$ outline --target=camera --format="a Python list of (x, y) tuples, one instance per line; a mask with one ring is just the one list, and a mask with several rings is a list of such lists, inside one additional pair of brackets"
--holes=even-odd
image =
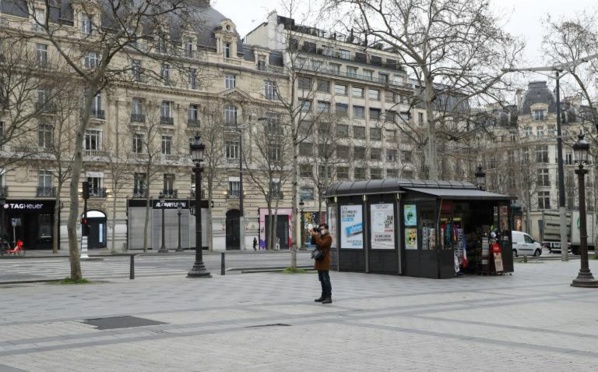
[(308, 230), (311, 231), (318, 233), (320, 233), (320, 229), (319, 226), (316, 226), (312, 224), (308, 224)]

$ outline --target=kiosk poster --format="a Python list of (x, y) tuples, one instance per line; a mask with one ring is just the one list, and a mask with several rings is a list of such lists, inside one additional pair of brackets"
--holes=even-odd
[(415, 228), (406, 228), (405, 231), (405, 245), (406, 249), (413, 250), (417, 250), (418, 246), (417, 241), (417, 229)]
[(394, 232), (395, 234), (394, 225), (394, 209), (393, 204), (373, 204), (370, 206), (371, 216), (371, 226), (372, 231), (371, 242), (371, 247), (374, 249), (394, 249), (395, 247)]
[(331, 204), (328, 208), (328, 216), (329, 232), (331, 235), (333, 239), (331, 248), (336, 248), (337, 246), (336, 228), (337, 224), (337, 219), (336, 206), (335, 204)]
[(405, 226), (417, 226), (417, 216), (416, 205), (405, 205), (404, 208), (404, 216)]
[(340, 231), (341, 235), (341, 247), (344, 248), (363, 249), (363, 230), (362, 207), (361, 205), (346, 205), (341, 207), (340, 215), (341, 221)]

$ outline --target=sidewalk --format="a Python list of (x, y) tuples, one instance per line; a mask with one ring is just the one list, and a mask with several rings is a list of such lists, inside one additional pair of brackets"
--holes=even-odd
[[(68, 257), (69, 253), (68, 249), (62, 249), (55, 253), (51, 250), (27, 250), (25, 255), (17, 256), (8, 255), (0, 256), (0, 259), (5, 258), (41, 258), (64, 257)], [(165, 253), (159, 253), (158, 250), (149, 250), (145, 253), (142, 249), (137, 250), (117, 251), (116, 253), (112, 253), (109, 248), (102, 248), (100, 249), (92, 249), (88, 250), (88, 256), (101, 256), (124, 255), (129, 255), (133, 254), (138, 255), (162, 255)], [(290, 250), (270, 250), (272, 251), (262, 250), (255, 251), (252, 249), (248, 249), (244, 250), (215, 250), (211, 252), (206, 250), (203, 251), (203, 255), (218, 255), (223, 253), (230, 254), (289, 254)], [(195, 249), (185, 249), (181, 252), (178, 252), (174, 249), (169, 249), (167, 254), (195, 254)], [(305, 250), (301, 250), (303, 253)]]
[[(0, 286), (0, 371), (316, 371), (451, 371), (465, 369), (472, 371), (589, 371), (598, 369), (597, 328), (598, 289), (573, 288), (569, 285), (579, 270), (579, 261), (564, 262), (548, 260), (516, 264), (514, 274), (501, 276), (472, 276), (443, 280), (338, 272), (331, 272), (334, 304), (328, 305), (315, 304), (312, 299), (320, 294), (316, 274), (291, 275), (267, 273), (214, 277), (210, 279), (189, 279), (178, 277), (146, 278), (133, 281), (117, 280), (106, 283), (77, 286), (39, 284), (31, 285)], [(590, 260), (592, 273), (598, 273), (598, 261)]]

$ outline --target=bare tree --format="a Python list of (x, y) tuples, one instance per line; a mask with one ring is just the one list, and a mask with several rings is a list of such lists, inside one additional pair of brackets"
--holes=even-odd
[[(79, 212), (78, 192), (80, 176), (83, 166), (83, 137), (92, 116), (94, 99), (97, 94), (118, 83), (130, 83), (136, 80), (143, 71), (148, 78), (158, 77), (165, 83), (169, 84), (170, 68), (185, 72), (189, 68), (176, 57), (183, 53), (181, 46), (182, 30), (196, 30), (202, 23), (198, 16), (199, 6), (189, 12), (188, 5), (195, 2), (183, 0), (156, 0), (134, 1), (111, 0), (76, 2), (71, 4), (75, 19), (65, 22), (60, 17), (60, 12), (54, 0), (24, 0), (15, 3), (22, 13), (29, 15), (29, 19), (22, 25), (10, 28), (4, 35), (9, 40), (35, 40), (50, 44), (58, 62), (69, 67), (68, 73), (80, 79), (86, 90), (75, 145), (70, 191), (70, 208), (67, 226), (69, 243), (71, 279), (78, 280), (82, 278), (81, 267), (78, 254), (78, 242), (76, 225)], [(149, 65), (162, 63), (159, 74), (151, 69), (142, 69), (140, 60)]]
[[(388, 45), (388, 50), (397, 53), (397, 57), (405, 67), (410, 69), (415, 79), (415, 104), (420, 104), (425, 111), (426, 129), (425, 138), (427, 179), (438, 179), (437, 142), (437, 123), (444, 121), (446, 116), (452, 116), (474, 99), (484, 102), (502, 98), (501, 93), (504, 88), (502, 68), (512, 66), (523, 46), (502, 30), (487, 1), (481, 0), (379, 0), (374, 2), (366, 0), (329, 0), (329, 9), (345, 13), (346, 28), (356, 29), (366, 45), (381, 43)], [(451, 100), (450, 105), (437, 104), (437, 100), (443, 97)], [(440, 111), (445, 106), (449, 111)]]

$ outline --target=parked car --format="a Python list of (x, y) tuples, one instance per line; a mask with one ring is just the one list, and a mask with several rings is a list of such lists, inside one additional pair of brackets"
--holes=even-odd
[(513, 256), (517, 257), (520, 255), (527, 255), (540, 256), (542, 253), (542, 245), (537, 241), (530, 235), (526, 233), (518, 231), (512, 231), (512, 244)]

